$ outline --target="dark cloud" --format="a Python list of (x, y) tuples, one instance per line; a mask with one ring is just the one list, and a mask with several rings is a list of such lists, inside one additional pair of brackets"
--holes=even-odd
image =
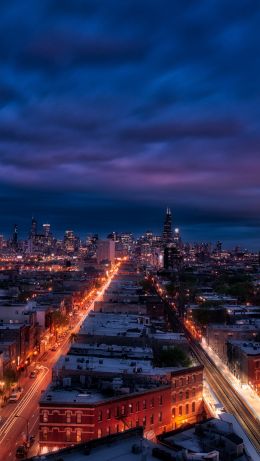
[(137, 62), (145, 58), (146, 49), (142, 44), (129, 41), (111, 40), (108, 36), (102, 39), (96, 38), (87, 38), (79, 36), (60, 36), (54, 35), (51, 37), (44, 37), (30, 45), (20, 56), (18, 63), (22, 68), (37, 69), (44, 71), (65, 70), (68, 68), (80, 66), (80, 67), (89, 65), (102, 66), (107, 65), (112, 66), (117, 65), (121, 66), (129, 62)]
[(259, 37), (260, 6), (255, 0), (238, 0), (235, 7), (224, 0), (179, 1), (167, 0), (163, 3), (158, 0), (87, 0), (52, 0), (44, 2), (10, 0), (1, 2), (0, 29), (0, 195), (2, 199), (2, 230), (10, 229), (11, 222), (19, 221), (24, 229), (31, 214), (38, 214), (40, 219), (49, 219), (60, 231), (65, 227), (74, 227), (83, 231), (131, 228), (138, 231), (149, 227), (158, 231), (164, 208), (169, 205), (174, 209), (177, 223), (185, 230), (186, 237), (225, 238), (229, 242), (237, 240), (251, 242), (256, 248), (259, 223), (259, 201), (260, 139), (259, 135), (260, 99), (258, 80), (260, 61), (258, 49)]
[(197, 121), (189, 123), (172, 123), (152, 125), (140, 126), (126, 129), (122, 134), (123, 139), (127, 139), (145, 142), (164, 142), (169, 140), (173, 140), (177, 138), (218, 138), (234, 136), (241, 134), (242, 128), (241, 124), (235, 120), (221, 120), (213, 121), (203, 120), (205, 121)]

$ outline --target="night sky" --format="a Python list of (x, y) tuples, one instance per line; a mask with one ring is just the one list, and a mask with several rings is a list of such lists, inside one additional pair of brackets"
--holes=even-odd
[(1, 0), (0, 17), (0, 177), (1, 210), (0, 231), (10, 235), (14, 223), (18, 224), (22, 235), (27, 233), (32, 215), (42, 222), (50, 222), (58, 232), (71, 228), (82, 235), (92, 232), (104, 234), (114, 230), (139, 232), (149, 229), (160, 232), (166, 207), (171, 207), (175, 224), (181, 228), (184, 240), (223, 240), (227, 246), (238, 242), (253, 248), (259, 247), (260, 133), (260, 93), (259, 89), (260, 51), (260, 4), (258, 0), (193, 0)]

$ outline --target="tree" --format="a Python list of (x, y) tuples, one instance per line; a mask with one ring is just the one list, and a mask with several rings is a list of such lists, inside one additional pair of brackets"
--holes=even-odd
[(226, 309), (222, 308), (206, 308), (202, 304), (202, 306), (198, 308), (193, 310), (193, 317), (196, 323), (198, 323), (202, 325), (206, 325), (209, 323), (225, 323), (227, 319)]
[(177, 346), (175, 347), (169, 347), (168, 349), (162, 350), (159, 352), (158, 357), (158, 364), (161, 366), (169, 367), (174, 366), (181, 366), (186, 367), (190, 366), (191, 362), (191, 360), (187, 353), (182, 349)]
[(17, 372), (11, 368), (5, 369), (3, 377), (5, 382), (5, 386), (8, 388), (10, 388), (13, 384), (17, 382), (18, 378), (17, 376)]

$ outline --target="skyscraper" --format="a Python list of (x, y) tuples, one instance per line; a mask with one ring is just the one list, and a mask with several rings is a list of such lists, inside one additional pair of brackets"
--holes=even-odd
[(15, 247), (17, 247), (18, 241), (18, 227), (16, 223), (14, 226), (14, 229), (12, 239), (12, 245)]
[(31, 225), (30, 234), (30, 238), (32, 238), (36, 236), (37, 232), (37, 222), (35, 218), (33, 216), (32, 218)]
[(49, 237), (51, 234), (51, 228), (50, 224), (43, 224), (43, 234), (45, 237)]
[(172, 216), (170, 208), (167, 208), (166, 213), (163, 230), (162, 240), (164, 245), (168, 245), (167, 244), (172, 242)]
[(103, 261), (108, 261), (112, 263), (114, 263), (115, 253), (115, 243), (114, 241), (110, 239), (105, 239), (107, 240), (98, 240), (97, 243), (97, 262), (99, 263)]

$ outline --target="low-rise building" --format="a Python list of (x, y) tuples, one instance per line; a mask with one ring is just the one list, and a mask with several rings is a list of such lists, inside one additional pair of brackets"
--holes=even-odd
[(260, 396), (260, 342), (228, 340), (227, 345), (227, 351), (228, 365), (233, 374), (239, 379), (242, 384), (248, 384), (254, 388)]
[(221, 359), (225, 363), (227, 363), (227, 342), (231, 340), (254, 340), (259, 332), (259, 327), (255, 324), (244, 324), (208, 324), (206, 331), (206, 341), (208, 345)]
[[(204, 412), (202, 397), (203, 377), (203, 366), (197, 366), (184, 369), (178, 369), (171, 371), (162, 370), (160, 375), (154, 376), (156, 370), (145, 376), (137, 372), (127, 377), (122, 369), (121, 376), (116, 369), (105, 374), (97, 371), (92, 376), (86, 375), (86, 379), (82, 378), (85, 374), (79, 374), (83, 371), (78, 369), (78, 374), (71, 377), (64, 375), (61, 382), (60, 378), (49, 387), (42, 396), (40, 402), (40, 433), (39, 437), (40, 445), (49, 447), (67, 446), (72, 444), (90, 440), (138, 426), (144, 427), (146, 436), (154, 438), (154, 436), (164, 431), (173, 429), (188, 423), (194, 423), (203, 420)], [(89, 382), (86, 388), (86, 380)]]

